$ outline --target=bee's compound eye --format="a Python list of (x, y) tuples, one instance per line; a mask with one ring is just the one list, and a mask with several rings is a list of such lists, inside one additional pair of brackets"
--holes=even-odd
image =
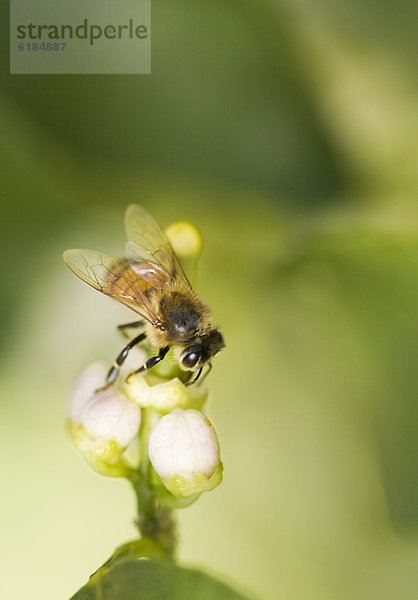
[(188, 369), (190, 369), (194, 368), (199, 361), (200, 356), (197, 352), (192, 350), (184, 354), (184, 355), (181, 362), (182, 362), (182, 366)]

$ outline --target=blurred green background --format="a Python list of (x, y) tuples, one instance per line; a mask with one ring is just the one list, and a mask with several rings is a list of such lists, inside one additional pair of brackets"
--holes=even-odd
[(225, 474), (222, 486), (179, 514), (181, 562), (200, 566), (260, 599), (416, 599), (418, 588), (417, 366), (418, 244), (417, 228), (418, 136), (416, 1), (337, 1), (189, 2), (153, 2), (152, 76), (8, 76), (8, 5), (1, 3), (2, 43), (0, 149), (2, 252), (0, 414), (2, 457), (0, 597), (47, 600), (70, 597), (121, 542), (133, 537), (134, 498), (126, 482), (96, 477), (75, 453), (64, 427), (67, 393), (76, 374), (94, 359), (112, 360), (121, 344), (114, 325), (130, 319), (130, 313), (84, 286), (64, 266), (60, 254), (68, 247), (92, 247), (116, 254), (123, 253), (123, 211), (129, 202), (143, 203), (165, 226), (176, 220), (190, 220), (202, 230), (206, 245), (200, 268), (199, 289), (225, 334), (227, 349), (217, 359), (210, 377), (211, 398), (209, 413), (220, 438)]

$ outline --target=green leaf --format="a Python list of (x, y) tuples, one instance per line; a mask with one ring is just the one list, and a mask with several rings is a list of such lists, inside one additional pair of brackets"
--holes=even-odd
[(90, 581), (73, 596), (71, 600), (157, 600), (161, 599), (180, 600), (192, 599), (197, 600), (246, 600), (246, 597), (236, 592), (223, 583), (198, 570), (184, 568), (163, 560), (127, 560), (118, 563), (109, 569), (104, 569), (96, 573)]

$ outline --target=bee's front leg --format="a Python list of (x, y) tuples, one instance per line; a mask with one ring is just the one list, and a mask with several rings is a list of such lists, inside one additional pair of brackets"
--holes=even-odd
[(142, 333), (131, 340), (122, 350), (117, 357), (114, 363), (108, 372), (105, 385), (96, 391), (103, 391), (110, 387), (116, 380), (119, 373), (120, 368), (126, 359), (131, 349), (146, 338), (146, 334)]
[[(198, 372), (195, 378), (190, 381), (189, 381), (184, 385), (188, 386), (192, 385), (197, 382), (197, 381), (200, 377), (203, 369), (203, 367), (201, 367)], [(206, 372), (200, 381), (200, 385), (210, 372), (212, 368), (212, 364), (210, 362), (208, 365), (208, 368)]]
[(132, 372), (127, 376), (126, 381), (128, 381), (130, 377), (136, 374), (152, 368), (157, 364), (164, 359), (170, 348), (170, 346), (165, 346), (160, 349), (158, 355), (149, 358), (141, 367), (136, 370)]
[(204, 367), (201, 367), (198, 372), (196, 376), (190, 381), (186, 381), (188, 382), (184, 384), (187, 386), (194, 385), (192, 384), (196, 383), (200, 376), (202, 372), (203, 368)]

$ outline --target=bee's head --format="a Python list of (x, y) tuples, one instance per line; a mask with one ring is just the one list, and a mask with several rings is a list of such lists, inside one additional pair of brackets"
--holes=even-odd
[(214, 356), (225, 347), (225, 345), (222, 334), (216, 329), (212, 329), (207, 332), (194, 338), (184, 349), (180, 357), (180, 364), (183, 369), (192, 371), (203, 366)]

